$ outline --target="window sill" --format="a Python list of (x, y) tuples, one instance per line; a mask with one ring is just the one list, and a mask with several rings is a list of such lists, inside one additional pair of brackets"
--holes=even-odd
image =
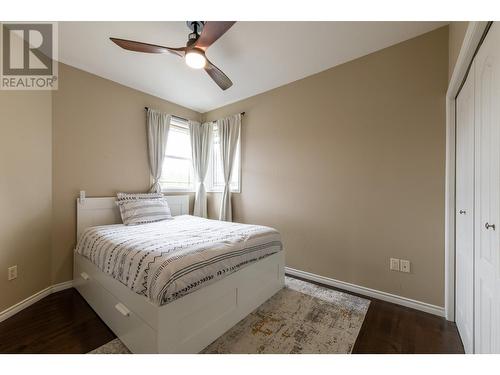
[[(207, 190), (207, 193), (223, 193), (223, 190)], [(231, 190), (231, 193), (235, 193), (237, 194), (241, 193), (241, 190)]]
[[(177, 193), (191, 193), (195, 194), (196, 192), (195, 190), (191, 190), (173, 189), (162, 189), (162, 193), (164, 194)], [(208, 190), (205, 192), (210, 193), (223, 193), (223, 190)], [(242, 192), (239, 190), (231, 190), (231, 193), (234, 194), (239, 194)]]
[(195, 191), (191, 189), (162, 189), (162, 193), (166, 194), (171, 193), (195, 193)]

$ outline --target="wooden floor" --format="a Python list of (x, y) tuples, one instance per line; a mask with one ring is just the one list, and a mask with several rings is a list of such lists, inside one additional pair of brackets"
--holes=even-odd
[(97, 315), (75, 289), (72, 288), (52, 294), (20, 312), (12, 317), (0, 323), (0, 353), (86, 353), (112, 340), (115, 336), (112, 332)]
[[(86, 353), (112, 340), (115, 336), (100, 319), (75, 289), (70, 289), (50, 295), (5, 321), (0, 323), (0, 353)], [(463, 353), (463, 346), (454, 323), (448, 322), (443, 318), (375, 299), (359, 296), (372, 300), (369, 309), (352, 353)]]
[(455, 324), (437, 316), (378, 300), (372, 299), (369, 309), (352, 353), (366, 354), (373, 353), (396, 354), (400, 353), (413, 354), (432, 354), (436, 353), (447, 354), (464, 353), (464, 349)]

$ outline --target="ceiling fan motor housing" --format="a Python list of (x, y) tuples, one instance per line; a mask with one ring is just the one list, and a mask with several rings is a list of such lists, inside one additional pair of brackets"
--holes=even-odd
[(188, 27), (188, 28), (193, 32), (188, 35), (188, 40), (186, 46), (189, 47), (194, 44), (201, 34), (205, 23), (204, 21), (187, 21), (186, 23)]

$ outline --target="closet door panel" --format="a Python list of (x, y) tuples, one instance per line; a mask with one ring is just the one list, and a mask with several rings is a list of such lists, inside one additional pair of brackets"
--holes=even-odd
[(500, 353), (500, 266), (499, 229), (500, 208), (499, 204), (500, 186), (500, 31), (498, 24), (494, 23), (490, 29), (476, 57), (475, 64), (475, 198), (475, 292), (476, 299), (475, 306), (475, 348), (477, 353)]
[(456, 224), (456, 322), (466, 353), (473, 353), (474, 313), (474, 242), (473, 238), (474, 224), (474, 115), (474, 63), (472, 65), (465, 83), (456, 99)]

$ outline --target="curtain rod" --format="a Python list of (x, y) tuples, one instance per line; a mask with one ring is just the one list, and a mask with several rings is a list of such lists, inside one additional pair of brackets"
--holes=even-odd
[[(175, 115), (171, 115), (171, 116), (180, 120), (186, 121), (190, 121), (188, 119)], [(148, 107), (144, 107), (144, 110), (146, 111), (150, 108)]]
[[(175, 115), (171, 115), (171, 116), (184, 121), (189, 121), (189, 120), (179, 116)], [(148, 111), (146, 110), (150, 109), (148, 107), (144, 107), (144, 110)], [(245, 112), (243, 112), (239, 113), (243, 116), (245, 115)]]

